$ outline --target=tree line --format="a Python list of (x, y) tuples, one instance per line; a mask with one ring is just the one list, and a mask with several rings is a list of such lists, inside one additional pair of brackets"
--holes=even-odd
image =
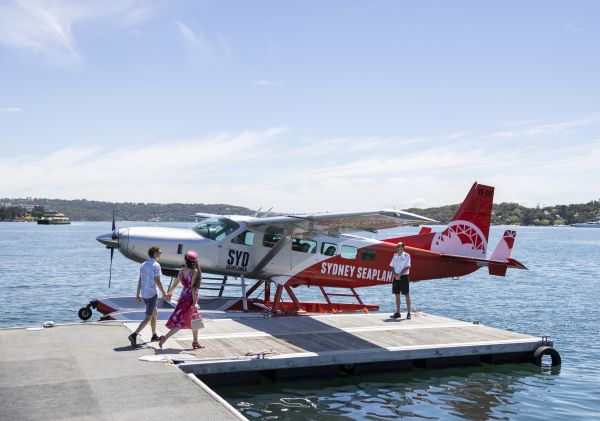
[[(600, 201), (592, 201), (582, 204), (558, 205), (543, 207), (537, 206), (533, 208), (524, 207), (516, 203), (502, 203), (493, 205), (491, 223), (495, 225), (529, 225), (540, 226), (569, 225), (575, 223), (594, 221), (600, 219)], [(443, 223), (448, 223), (461, 204), (455, 204), (440, 207), (423, 209), (413, 208), (407, 210), (411, 212), (423, 215), (439, 221)]]
[(23, 206), (35, 204), (41, 212), (36, 212), (36, 219), (45, 211), (53, 210), (64, 214), (73, 221), (103, 221), (112, 220), (113, 211), (116, 219), (122, 221), (193, 221), (195, 212), (200, 212), (227, 215), (228, 214), (253, 215), (255, 212), (247, 208), (233, 205), (221, 204), (191, 204), (173, 203), (169, 204), (147, 203), (119, 203), (82, 200), (68, 200), (33, 198), (31, 199), (0, 199), (0, 202), (11, 202), (11, 207), (0, 207), (0, 220), (7, 220), (26, 219), (28, 212)]
[[(0, 221), (27, 220), (35, 220), (41, 216), (45, 210), (54, 210), (64, 214), (74, 221), (110, 221), (114, 212), (116, 219), (122, 221), (193, 221), (195, 212), (210, 213), (224, 215), (232, 214), (245, 215), (255, 215), (255, 211), (245, 207), (226, 204), (192, 204), (172, 203), (168, 204), (150, 203), (119, 203), (82, 200), (71, 200), (31, 198), (27, 199), (0, 199)], [(542, 226), (563, 225), (600, 219), (600, 201), (591, 201), (584, 204), (559, 205), (543, 207), (528, 208), (515, 203), (502, 203), (493, 205), (492, 224), (499, 225), (533, 225)], [(453, 204), (440, 207), (426, 208), (411, 208), (406, 211), (429, 217), (444, 223), (449, 222), (460, 204)], [(1, 205), (10, 202), (9, 206)]]

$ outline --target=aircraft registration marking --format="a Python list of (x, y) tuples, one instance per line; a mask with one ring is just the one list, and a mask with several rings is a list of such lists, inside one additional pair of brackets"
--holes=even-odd
[(249, 252), (239, 250), (229, 249), (226, 269), (231, 270), (246, 272), (250, 256)]

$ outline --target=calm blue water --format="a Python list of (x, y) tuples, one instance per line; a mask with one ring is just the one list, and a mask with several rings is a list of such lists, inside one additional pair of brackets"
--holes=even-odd
[[(600, 229), (519, 227), (513, 256), (529, 267), (529, 271), (509, 271), (507, 278), (491, 277), (483, 271), (458, 280), (438, 280), (422, 282), (411, 287), (412, 304), (422, 311), (468, 321), (477, 320), (484, 324), (538, 336), (548, 335), (561, 354), (563, 363), (559, 370), (529, 365), (482, 366), (477, 368), (436, 370), (414, 370), (407, 373), (389, 373), (320, 380), (221, 388), (216, 390), (250, 419), (313, 420), (464, 419), (472, 420), (503, 419), (533, 420), (600, 419), (600, 312), (597, 307), (600, 302)], [(47, 320), (63, 323), (78, 322), (77, 310), (95, 296), (134, 294), (136, 285), (138, 265), (116, 253), (113, 266), (113, 286), (108, 290), (109, 251), (94, 240), (97, 235), (110, 231), (110, 222), (73, 223), (69, 226), (41, 226), (25, 223), (0, 223), (0, 267), (2, 292), (0, 296), (0, 327), (38, 325)], [(379, 303), (385, 312), (392, 311), (393, 301), (386, 287), (362, 289), (361, 296), (366, 303)], [(493, 227), (490, 242), (494, 247), (503, 231), (502, 227)], [(121, 222), (120, 226), (142, 225)]]

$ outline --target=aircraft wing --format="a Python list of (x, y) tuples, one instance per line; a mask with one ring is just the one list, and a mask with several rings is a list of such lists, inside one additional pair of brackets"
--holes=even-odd
[(271, 225), (288, 228), (295, 233), (308, 233), (312, 234), (319, 233), (329, 235), (338, 235), (343, 232), (356, 231), (369, 231), (373, 232), (382, 229), (404, 226), (412, 226), (427, 223), (437, 223), (438, 221), (422, 216), (404, 211), (390, 210), (381, 210), (377, 211), (350, 212), (340, 213), (322, 213), (280, 216), (253, 219), (245, 221), (248, 226), (258, 227)]

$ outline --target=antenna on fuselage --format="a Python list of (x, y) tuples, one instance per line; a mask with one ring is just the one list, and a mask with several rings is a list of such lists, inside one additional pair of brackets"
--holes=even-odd
[(254, 217), (259, 217), (260, 212), (262, 209), (262, 207), (261, 207), (255, 212)]
[(268, 217), (270, 213), (273, 208), (273, 206), (262, 216), (263, 217)]

